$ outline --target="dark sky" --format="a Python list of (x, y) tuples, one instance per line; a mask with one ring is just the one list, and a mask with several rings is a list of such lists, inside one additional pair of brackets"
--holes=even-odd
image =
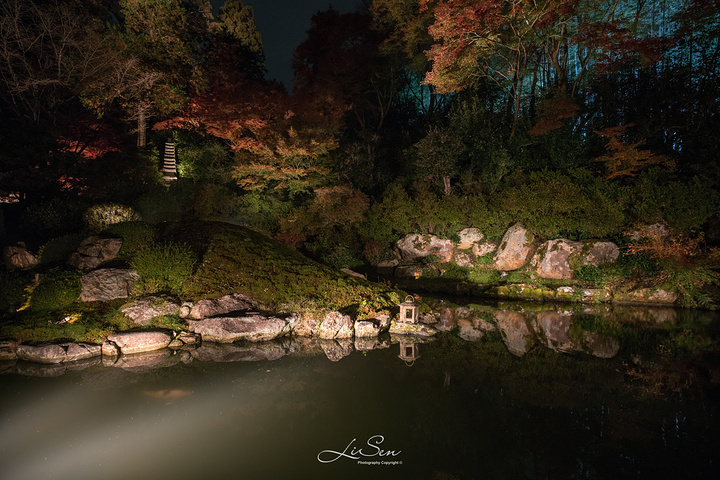
[[(356, 0), (243, 0), (244, 5), (253, 7), (256, 25), (261, 35), (266, 56), (267, 78), (272, 79), (277, 79), (283, 82), (287, 88), (291, 90), (293, 74), (291, 67), (292, 54), (297, 46), (305, 40), (312, 16), (319, 11), (327, 10), (330, 6), (342, 13), (348, 13), (356, 10)], [(215, 15), (225, 0), (211, 0)]]

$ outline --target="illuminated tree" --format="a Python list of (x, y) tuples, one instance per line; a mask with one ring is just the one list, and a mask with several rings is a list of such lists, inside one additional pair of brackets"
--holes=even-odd
[(227, 0), (220, 10), (215, 29), (223, 36), (223, 40), (233, 45), (234, 49), (233, 53), (237, 56), (237, 64), (240, 69), (248, 73), (251, 77), (262, 78), (265, 71), (265, 55), (260, 34), (255, 25), (252, 7), (244, 5), (242, 0)]

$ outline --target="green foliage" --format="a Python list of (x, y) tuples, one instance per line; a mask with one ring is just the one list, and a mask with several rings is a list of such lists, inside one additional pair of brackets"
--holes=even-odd
[(83, 217), (88, 228), (94, 232), (99, 232), (105, 230), (111, 225), (124, 222), (128, 222), (140, 220), (140, 216), (133, 208), (123, 205), (115, 203), (106, 203), (93, 206), (87, 209)]
[(8, 272), (3, 270), (0, 274), (0, 317), (6, 313), (14, 311), (21, 307), (26, 300), (25, 294), (29, 281), (28, 277), (20, 273), (14, 272)]
[(39, 263), (43, 265), (66, 262), (69, 257), (77, 248), (85, 237), (83, 234), (70, 234), (55, 238), (50, 240), (40, 247), (38, 254)]
[(40, 282), (31, 291), (29, 301), (29, 310), (36, 312), (61, 311), (72, 307), (79, 299), (81, 291), (80, 279), (83, 273), (75, 271), (63, 271), (55, 269), (40, 276)]
[(146, 223), (138, 222), (125, 222), (111, 225), (105, 232), (111, 235), (121, 237), (123, 241), (122, 246), (118, 254), (118, 257), (128, 259), (134, 257), (139, 250), (146, 246), (154, 243), (156, 236), (155, 227)]
[(250, 228), (265, 232), (272, 233), (276, 232), (279, 227), (281, 220), (289, 215), (293, 208), (293, 203), (283, 198), (274, 192), (267, 192), (253, 191), (245, 194), (239, 199), (235, 217), (241, 224)]
[(34, 235), (45, 238), (49, 238), (77, 231), (81, 228), (82, 206), (76, 202), (70, 202), (65, 199), (59, 198), (54, 199), (37, 204), (28, 204), (22, 216), (22, 228)]
[(196, 261), (195, 255), (187, 245), (167, 242), (150, 244), (138, 250), (130, 263), (140, 277), (134, 288), (140, 293), (145, 294), (163, 292), (180, 293), (185, 281), (191, 277)]
[(157, 188), (140, 196), (135, 203), (136, 207), (140, 214), (138, 217), (124, 221), (138, 220), (142, 219), (144, 222), (153, 223), (159, 223), (180, 220), (182, 213), (182, 205), (185, 203), (181, 197), (184, 192), (180, 192), (176, 189), (169, 190), (162, 188)]

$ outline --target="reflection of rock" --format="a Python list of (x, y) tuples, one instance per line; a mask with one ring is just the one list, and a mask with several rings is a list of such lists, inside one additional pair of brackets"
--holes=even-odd
[(276, 342), (263, 342), (245, 345), (221, 343), (204, 343), (196, 349), (190, 352), (193, 358), (199, 361), (226, 362), (276, 360), (286, 355), (287, 351), (283, 346)]
[(344, 315), (336, 311), (332, 311), (326, 315), (319, 327), (318, 332), (318, 336), (323, 339), (344, 338), (352, 338), (354, 325), (350, 315)]
[(120, 356), (112, 366), (115, 367), (140, 372), (149, 371), (158, 368), (168, 367), (180, 363), (182, 358), (180, 355), (173, 355), (173, 350), (165, 349)]
[(471, 320), (463, 319), (459, 319), (457, 322), (459, 329), (458, 335), (463, 339), (467, 341), (477, 341), (481, 339), (484, 334), (484, 332), (476, 328), (476, 327)]
[(584, 346), (591, 355), (601, 358), (611, 358), (617, 355), (620, 346), (618, 341), (611, 337), (593, 332), (586, 331), (582, 333), (582, 341)]
[(193, 305), (189, 314), (190, 318), (197, 319), (225, 315), (229, 313), (255, 309), (258, 309), (258, 303), (249, 297), (239, 293), (235, 293), (216, 298), (200, 300)]
[(40, 377), (57, 377), (69, 371), (77, 371), (86, 369), (99, 364), (101, 361), (101, 356), (96, 356), (91, 358), (87, 358), (71, 362), (58, 364), (46, 364), (31, 362), (19, 362), (15, 364), (13, 369), (15, 373), (22, 375)]
[[(188, 320), (188, 331), (200, 334), (203, 341), (223, 343), (230, 343), (240, 340), (256, 342), (271, 340), (290, 333), (293, 324), (290, 320), (274, 317), (267, 317), (260, 315), (249, 315), (240, 317), (215, 317), (197, 321)], [(290, 317), (293, 321), (295, 317)]]
[(318, 342), (328, 359), (335, 362), (351, 354), (354, 349), (353, 342), (349, 339), (345, 338), (331, 339), (324, 339), (320, 338)]
[(503, 340), (509, 351), (516, 356), (521, 356), (526, 353), (533, 342), (533, 338), (527, 323), (525, 316), (520, 313), (506, 310), (500, 310), (492, 312), (498, 327), (502, 334)]
[(573, 344), (570, 338), (569, 331), (572, 320), (571, 315), (561, 312), (541, 312), (536, 315), (537, 332), (544, 338), (547, 346), (552, 349), (563, 352), (569, 352), (577, 349)]
[(16, 346), (15, 342), (8, 340), (0, 340), (0, 361), (9, 360), (13, 360), (17, 358)]

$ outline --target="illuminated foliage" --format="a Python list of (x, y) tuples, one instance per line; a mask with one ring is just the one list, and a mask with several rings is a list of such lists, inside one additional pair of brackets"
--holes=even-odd
[(637, 148), (644, 145), (644, 141), (629, 143), (623, 140), (627, 133), (628, 128), (634, 125), (623, 125), (604, 129), (596, 133), (608, 139), (605, 148), (609, 153), (594, 160), (604, 163), (606, 168), (605, 178), (610, 180), (625, 176), (635, 176), (638, 171), (651, 165), (661, 165), (670, 168), (675, 166), (674, 161), (667, 156), (656, 154), (648, 150), (641, 150)]

